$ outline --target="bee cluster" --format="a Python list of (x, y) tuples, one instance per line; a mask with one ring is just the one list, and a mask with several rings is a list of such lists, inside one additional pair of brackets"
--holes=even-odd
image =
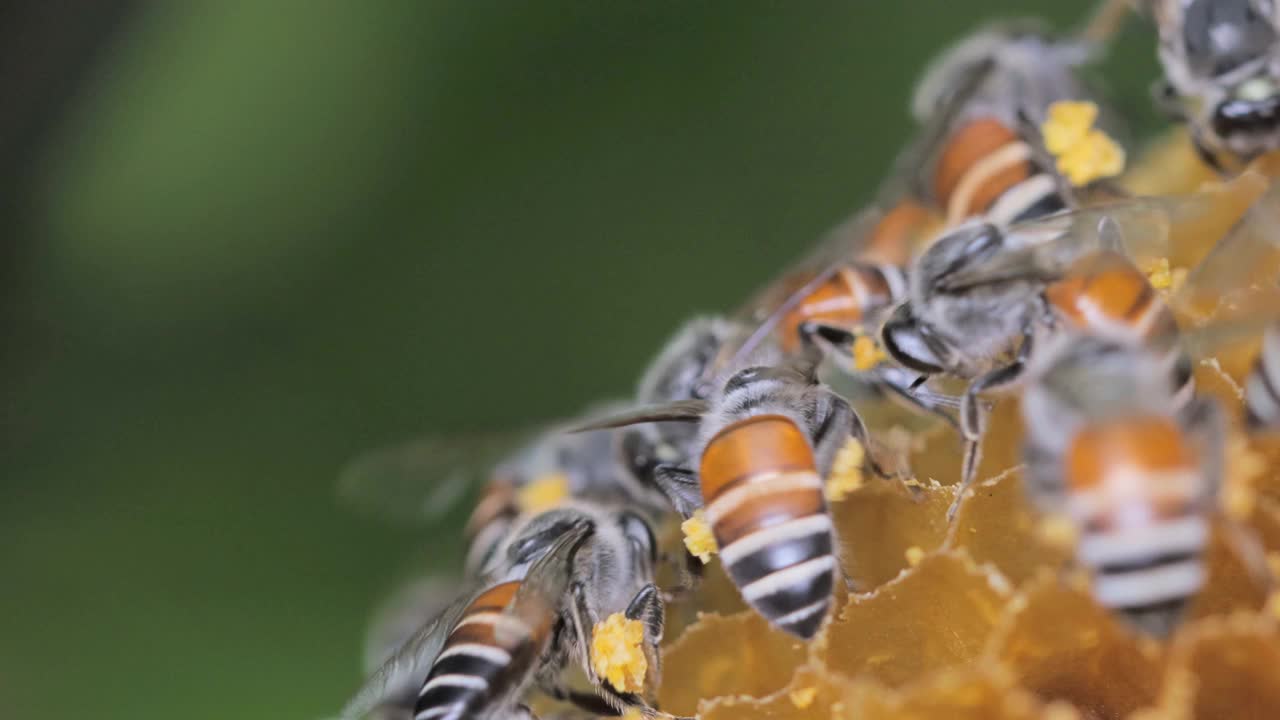
[[(1280, 190), (1271, 190), (1280, 144), (1280, 14), (1270, 0), (1151, 0), (1138, 4), (1155, 23), (1165, 76), (1159, 98), (1183, 126), (1129, 171), (1105, 106), (1079, 77), (1130, 3), (1108, 1), (1081, 34), (1055, 35), (1027, 22), (982, 28), (939, 56), (919, 82), (911, 110), (920, 127), (876, 199), (735, 312), (688, 320), (651, 362), (633, 395), (547, 428), (492, 466), (469, 519), (464, 583), (414, 585), (374, 623), (366, 656), (369, 678), (343, 715), (436, 720), (551, 717), (874, 718), (1269, 717), (1280, 711), (1280, 604), (1271, 593), (1280, 554), (1280, 454), (1271, 434), (1280, 424)], [(446, 511), (455, 486), (429, 476), (478, 450), (451, 438), (360, 459), (344, 477), (344, 492), (412, 514)]]

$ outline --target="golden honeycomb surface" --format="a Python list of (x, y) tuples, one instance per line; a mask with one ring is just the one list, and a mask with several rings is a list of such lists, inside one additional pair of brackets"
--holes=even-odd
[[(1280, 604), (1271, 577), (1280, 567), (1280, 440), (1245, 437), (1239, 427), (1239, 385), (1257, 344), (1197, 368), (1200, 389), (1222, 401), (1233, 420), (1226, 480), (1208, 554), (1209, 580), (1173, 636), (1163, 642), (1140, 635), (1091, 600), (1088, 578), (1073, 565), (1069, 538), (1055, 537), (1052, 524), (1025, 497), (1019, 463), (1021, 436), (1016, 399), (999, 403), (984, 441), (980, 480), (966, 492), (953, 521), (946, 519), (958, 482), (959, 445), (949, 428), (934, 428), (912, 435), (909, 462), (915, 480), (870, 478), (833, 507), (844, 579), (828, 623), (808, 645), (773, 629), (738, 602), (713, 557), (700, 588), (670, 605), (660, 702), (663, 711), (715, 720), (858, 718), (862, 720), (923, 720), (927, 718), (1046, 720), (1094, 719), (1175, 720), (1280, 717)], [(1196, 192), (1211, 202), (1211, 212), (1171, 231), (1180, 238), (1172, 267), (1192, 267), (1238, 222), (1268, 186), (1261, 175), (1223, 184), (1198, 168), (1180, 132), (1153, 145), (1131, 173), (1126, 186), (1136, 193), (1162, 196)], [(1266, 259), (1264, 271), (1276, 271), (1275, 257)]]

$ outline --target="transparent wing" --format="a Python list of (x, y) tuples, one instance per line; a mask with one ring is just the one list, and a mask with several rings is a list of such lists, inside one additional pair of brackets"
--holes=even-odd
[(1176, 311), (1199, 322), (1211, 319), (1215, 322), (1245, 317), (1240, 314), (1245, 311), (1265, 310), (1270, 302), (1280, 276), (1280, 189), (1264, 193), (1257, 185), (1262, 180), (1249, 174), (1248, 181), (1235, 196), (1233, 205), (1223, 209), (1212, 219), (1215, 225), (1200, 230), (1208, 248), (1194, 264), (1184, 265), (1192, 269), (1171, 302)]
[(439, 614), (420, 626), (378, 669), (373, 672), (343, 709), (340, 716), (344, 720), (358, 720), (367, 716), (382, 704), (396, 701), (414, 692), (425, 677), (431, 664), (439, 653), (451, 627), (455, 624), (467, 606), (479, 593), (480, 587), (469, 587)]
[(496, 465), (531, 439), (537, 431), (526, 429), (489, 433), (427, 435), (407, 443), (377, 450), (356, 458), (341, 471), (338, 480), (338, 495), (344, 503), (360, 511), (402, 523), (424, 524), (457, 510), (488, 478)]
[(1060, 213), (1010, 227), (1006, 233), (1006, 248), (993, 258), (948, 274), (937, 287), (950, 293), (971, 287), (1017, 279), (1051, 279), (1059, 277), (1080, 258), (1102, 251), (1119, 252), (1143, 270), (1165, 260), (1173, 267), (1196, 268), (1214, 252), (1215, 243), (1224, 238), (1261, 193), (1260, 177), (1250, 174), (1217, 188), (1182, 197), (1138, 198)]
[(457, 597), (459, 582), (456, 577), (426, 576), (411, 579), (393, 592), (375, 611), (366, 636), (364, 659), (365, 673), (372, 673), (397, 651), (410, 638), (418, 631), (424, 621), (439, 616), (447, 610)]

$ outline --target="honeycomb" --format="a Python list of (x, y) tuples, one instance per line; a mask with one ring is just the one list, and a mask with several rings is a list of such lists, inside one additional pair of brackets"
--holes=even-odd
[[(862, 720), (921, 720), (939, 718), (1002, 720), (1269, 718), (1280, 716), (1280, 596), (1272, 589), (1271, 574), (1280, 569), (1280, 438), (1247, 438), (1234, 426), (1228, 444), (1227, 480), (1208, 552), (1209, 579), (1177, 631), (1166, 642), (1139, 635), (1091, 600), (1087, 578), (1073, 566), (1070, 540), (1026, 501), (1018, 462), (1021, 436), (1015, 399), (997, 404), (984, 443), (978, 483), (965, 492), (953, 522), (946, 514), (956, 496), (960, 447), (953, 431), (945, 427), (898, 431), (914, 480), (868, 478), (832, 506), (844, 579), (832, 618), (808, 645), (775, 630), (740, 604), (713, 556), (698, 589), (671, 604), (659, 701), (662, 711), (712, 720), (797, 720), (803, 718), (858, 718)], [(1194, 267), (1268, 186), (1258, 175), (1223, 184), (1198, 168), (1185, 137), (1177, 132), (1151, 146), (1126, 182), (1134, 192), (1159, 195), (1199, 192), (1213, 204), (1211, 213), (1177, 228), (1179, 256), (1166, 258), (1173, 267)], [(1233, 418), (1240, 417), (1239, 387), (1251, 349), (1206, 359), (1196, 371), (1200, 389), (1225, 403)]]

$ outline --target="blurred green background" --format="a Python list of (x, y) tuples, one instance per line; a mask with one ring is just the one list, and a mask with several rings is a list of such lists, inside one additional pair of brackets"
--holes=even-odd
[[(334, 713), (357, 682), (362, 626), (372, 605), (408, 568), (453, 568), (456, 547), (352, 514), (334, 502), (333, 479), (342, 462), (360, 451), (428, 429), (449, 431), (507, 427), (571, 412), (596, 397), (623, 394), (666, 334), (691, 312), (726, 308), (869, 196), (909, 129), (906, 108), (913, 79), (933, 52), (986, 18), (1032, 13), (1066, 26), (1091, 2), (561, 2), (208, 0), (134, 6), (92, 60), (19, 179), (23, 201), (7, 235), (0, 497), (0, 718), (260, 718), (304, 720)], [(1107, 66), (1110, 90), (1139, 125), (1152, 122), (1145, 89), (1155, 72), (1151, 38), (1134, 22)]]

